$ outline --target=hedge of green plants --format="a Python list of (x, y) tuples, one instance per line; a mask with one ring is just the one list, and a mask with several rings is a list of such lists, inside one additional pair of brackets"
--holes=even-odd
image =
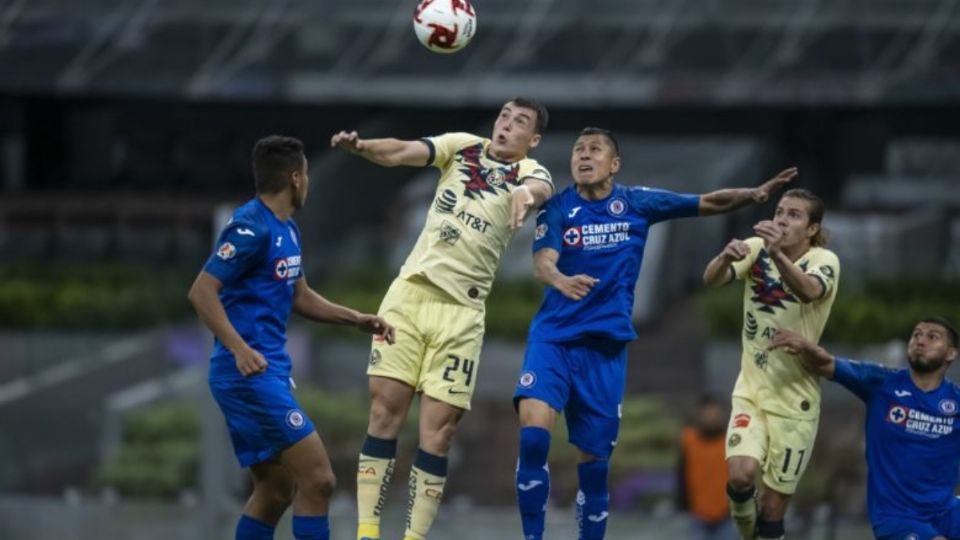
[(187, 270), (141, 268), (119, 264), (77, 265), (59, 265), (12, 266), (0, 267), (0, 328), (15, 329), (101, 330), (105, 331), (135, 329), (182, 319), (190, 315), (191, 310), (186, 298), (186, 291), (195, 274)]
[[(943, 315), (954, 321), (960, 321), (960, 281), (915, 279), (895, 282), (873, 282), (860, 287), (841, 287), (832, 309), (831, 315), (824, 332), (823, 341), (857, 345), (883, 342), (895, 339), (906, 339), (917, 320), (934, 315)], [(700, 296), (700, 304), (708, 321), (712, 338), (738, 339), (742, 329), (742, 284), (732, 284), (722, 288), (705, 290)]]
[[(198, 269), (143, 268), (118, 264), (60, 265), (54, 267), (0, 266), (0, 329), (41, 330), (45, 329), (103, 331), (134, 330), (195, 317), (186, 295)], [(497, 283), (488, 301), (488, 336), (517, 339), (524, 339), (530, 321), (540, 302), (541, 289), (534, 281)], [(330, 300), (364, 311), (375, 312), (394, 277), (383, 268), (350, 269), (327, 279), (311, 278), (310, 285)], [(358, 337), (354, 329), (312, 325), (317, 334)]]

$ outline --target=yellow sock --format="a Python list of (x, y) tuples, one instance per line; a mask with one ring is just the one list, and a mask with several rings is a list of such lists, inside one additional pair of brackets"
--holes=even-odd
[(376, 458), (360, 453), (357, 480), (358, 527), (357, 534), (357, 540), (380, 540), (380, 521), (388, 487), (394, 473), (395, 459)]
[(754, 540), (756, 527), (757, 511), (755, 499), (751, 498), (742, 502), (737, 502), (730, 498), (729, 503), (731, 516), (740, 535), (743, 540)]
[(404, 540), (425, 540), (439, 509), (439, 505), (442, 498), (446, 477), (433, 475), (415, 466), (411, 469), (409, 484), (409, 500)]

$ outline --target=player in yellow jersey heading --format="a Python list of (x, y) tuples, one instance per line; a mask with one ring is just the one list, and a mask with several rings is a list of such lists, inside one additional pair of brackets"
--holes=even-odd
[[(825, 248), (825, 236), (822, 229), (823, 205), (819, 197), (805, 189), (792, 189), (782, 195), (773, 220), (761, 221), (753, 227), (757, 236), (743, 241), (734, 239), (707, 266), (703, 278), (707, 286), (719, 286), (737, 279), (745, 280), (741, 370), (733, 392), (731, 417), (727, 432), (726, 451), (729, 476), (728, 493), (733, 518), (742, 537), (747, 540), (784, 537), (783, 520), (787, 505), (810, 459), (817, 431), (820, 409), (820, 379), (806, 371), (785, 352), (768, 348), (777, 328), (789, 329), (816, 343), (820, 338), (836, 296), (840, 269), (837, 256)], [(762, 472), (763, 489), (756, 498), (755, 477)]]
[(504, 104), (495, 122), (491, 139), (465, 133), (453, 133), (411, 141), (392, 139), (361, 139), (356, 132), (335, 134), (330, 143), (382, 166), (435, 166), (442, 172), (423, 231), (381, 304), (379, 314), (396, 326), (396, 343), (389, 348), (383, 340), (374, 340), (368, 369), (371, 406), (367, 435), (358, 461), (358, 540), (380, 539), (380, 516), (395, 460), (396, 439), (415, 395), (420, 393), (419, 448), (411, 473), (405, 540), (424, 540), (436, 515), (446, 480), (447, 456), (458, 422), (469, 407), (476, 380), (484, 331), (484, 301), (490, 292), (496, 268), (507, 244), (532, 209), (541, 205), (554, 192), (550, 173), (526, 154), (539, 143), (548, 118), (545, 107), (530, 98), (516, 98)]

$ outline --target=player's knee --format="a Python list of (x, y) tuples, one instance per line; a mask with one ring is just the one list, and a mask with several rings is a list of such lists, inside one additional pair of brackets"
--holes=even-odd
[(434, 453), (440, 455), (446, 455), (451, 447), (456, 431), (456, 422), (451, 422), (443, 425), (436, 429), (421, 434), (421, 446), (430, 453)]
[(336, 486), (336, 479), (332, 471), (328, 469), (319, 469), (313, 472), (310, 476), (297, 484), (302, 494), (312, 499), (327, 500), (332, 496)]
[(755, 480), (756, 471), (748, 467), (730, 467), (728, 473), (728, 482), (731, 488), (737, 492), (744, 492), (753, 489)]
[(376, 399), (371, 403), (369, 423), (370, 432), (377, 436), (386, 432), (388, 435), (395, 431), (398, 431), (403, 422), (403, 408), (386, 400)]
[(265, 502), (276, 511), (281, 512), (288, 508), (292, 504), (294, 496), (294, 489), (291, 485), (284, 488), (278, 488), (270, 490), (264, 494)]

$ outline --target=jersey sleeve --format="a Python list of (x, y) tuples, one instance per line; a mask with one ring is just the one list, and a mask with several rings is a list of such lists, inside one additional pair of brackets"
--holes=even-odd
[(204, 270), (216, 277), (225, 285), (232, 283), (262, 262), (267, 253), (270, 243), (270, 234), (266, 228), (252, 223), (240, 221), (233, 221), (222, 231), (217, 241), (215, 250), (206, 263)]
[(534, 253), (544, 248), (552, 248), (559, 252), (562, 246), (562, 236), (563, 216), (560, 206), (560, 197), (558, 194), (547, 201), (537, 215), (537, 223), (534, 236), (533, 249)]
[(531, 159), (525, 159), (521, 164), (521, 168), (519, 172), (519, 179), (521, 183), (529, 179), (544, 182), (551, 186), (551, 190), (556, 189), (550, 173), (547, 168), (540, 164), (536, 161)]
[(628, 195), (632, 207), (648, 218), (651, 224), (665, 220), (697, 216), (699, 212), (700, 195), (680, 194), (669, 191), (645, 187), (629, 188)]
[(750, 252), (745, 258), (739, 261), (734, 261), (731, 265), (734, 271), (735, 279), (744, 279), (748, 276), (750, 268), (752, 267), (763, 247), (763, 240), (758, 237), (751, 237), (744, 241), (749, 246)]
[(874, 363), (861, 362), (837, 357), (835, 361), (835, 369), (833, 380), (845, 387), (866, 402), (875, 390), (881, 387), (888, 376), (896, 371)]
[(427, 163), (442, 170), (448, 166), (451, 160), (459, 149), (472, 142), (480, 142), (483, 138), (467, 133), (458, 132), (454, 133), (447, 133), (437, 136), (420, 139), (429, 146), (430, 156)]
[(839, 279), (840, 271), (839, 258), (831, 251), (824, 249), (815, 259), (811, 260), (807, 273), (820, 281), (823, 286), (823, 292), (820, 298), (824, 298), (829, 297), (836, 287)]

